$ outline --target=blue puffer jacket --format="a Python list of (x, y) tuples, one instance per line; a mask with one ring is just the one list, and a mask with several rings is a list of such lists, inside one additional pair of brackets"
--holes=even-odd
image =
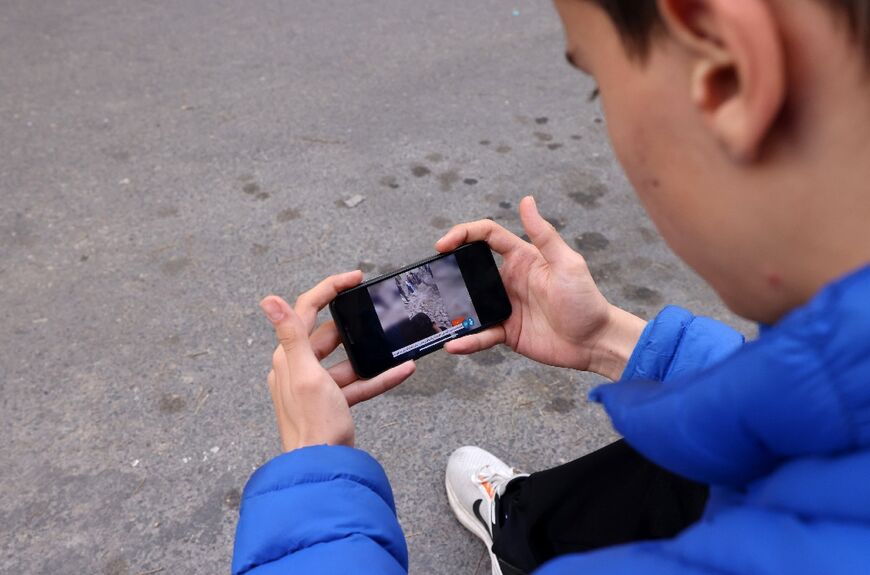
[[(739, 334), (709, 319), (697, 318), (678, 308), (666, 308), (646, 329), (620, 382), (596, 388), (590, 397), (602, 404), (629, 443), (653, 461), (677, 473), (713, 486), (704, 518), (672, 540), (631, 544), (556, 559), (539, 569), (539, 575), (595, 574), (606, 575), (668, 574), (827, 575), (870, 573), (870, 267), (826, 287), (810, 303), (763, 332), (757, 341), (744, 345)], [(364, 452), (340, 447), (311, 447), (280, 456), (256, 472), (244, 491), (232, 573), (405, 573), (408, 552), (395, 516), (390, 488), (380, 466)]]

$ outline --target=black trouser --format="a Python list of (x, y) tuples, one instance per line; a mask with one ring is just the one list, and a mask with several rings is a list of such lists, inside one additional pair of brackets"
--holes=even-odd
[(579, 459), (555, 468), (531, 474), (528, 478), (511, 481), (497, 505), (498, 523), (495, 529), (493, 551), (501, 561), (505, 573), (529, 573), (548, 560), (563, 554), (587, 551), (628, 542), (672, 537), (700, 518), (708, 496), (708, 488), (673, 474), (648, 461), (622, 440)]

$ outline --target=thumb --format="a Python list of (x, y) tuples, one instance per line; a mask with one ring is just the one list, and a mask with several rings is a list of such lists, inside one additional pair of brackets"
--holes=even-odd
[(534, 197), (527, 196), (520, 202), (520, 215), (523, 226), (531, 241), (549, 263), (557, 263), (571, 256), (575, 253), (564, 241), (556, 229), (540, 215)]
[(275, 328), (277, 338), (284, 351), (291, 369), (313, 362), (319, 365), (310, 344), (307, 330), (301, 319), (287, 302), (278, 296), (271, 295), (260, 301), (260, 306)]

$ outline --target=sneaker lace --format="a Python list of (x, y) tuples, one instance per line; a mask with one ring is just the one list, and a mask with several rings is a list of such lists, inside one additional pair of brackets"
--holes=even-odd
[(472, 482), (482, 485), (489, 483), (497, 492), (499, 487), (505, 484), (513, 478), (516, 470), (510, 469), (510, 475), (505, 475), (495, 470), (488, 464), (478, 470), (472, 477)]

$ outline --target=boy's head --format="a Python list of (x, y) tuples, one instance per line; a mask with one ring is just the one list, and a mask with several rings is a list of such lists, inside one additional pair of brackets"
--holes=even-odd
[(731, 308), (747, 318), (771, 323), (812, 296), (822, 285), (870, 260), (870, 44), (870, 0), (554, 0), (566, 29), (568, 60), (596, 79), (614, 148), (640, 198), (670, 246), (717, 290)]

